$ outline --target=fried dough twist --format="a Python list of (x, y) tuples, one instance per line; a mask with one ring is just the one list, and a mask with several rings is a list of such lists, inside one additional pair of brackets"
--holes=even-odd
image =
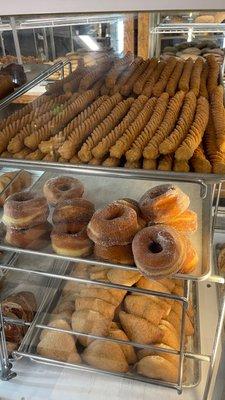
[(173, 155), (169, 154), (164, 156), (159, 160), (158, 166), (158, 170), (167, 171), (172, 171), (173, 163)]
[(152, 159), (156, 158), (159, 154), (159, 146), (163, 141), (171, 132), (174, 128), (181, 108), (182, 106), (185, 94), (183, 91), (178, 91), (175, 95), (169, 102), (167, 110), (164, 118), (161, 124), (155, 134), (149, 142), (145, 148), (143, 154), (144, 158), (148, 159)]
[(130, 109), (127, 114), (120, 123), (120, 124), (115, 127), (110, 133), (97, 144), (97, 146), (92, 149), (92, 153), (95, 158), (102, 158), (107, 154), (109, 150), (124, 133), (126, 130), (136, 118), (140, 112), (142, 110), (148, 99), (146, 96), (140, 95), (132, 104)]
[(138, 95), (142, 93), (145, 83), (146, 83), (151, 75), (154, 71), (158, 64), (158, 63), (157, 59), (153, 58), (151, 58), (148, 66), (144, 72), (137, 80), (134, 84), (133, 88), (133, 92)]
[(124, 165), (125, 168), (130, 169), (140, 169), (141, 167), (141, 163), (139, 159), (138, 161), (134, 161), (134, 162), (127, 161)]
[(225, 174), (225, 154), (218, 150), (216, 143), (216, 135), (213, 120), (211, 113), (210, 114), (208, 124), (203, 139), (204, 145), (206, 152), (207, 156), (209, 159), (212, 166), (213, 173), (221, 174)]
[(83, 145), (78, 153), (78, 157), (84, 162), (89, 162), (92, 158), (92, 149), (113, 129), (117, 126), (124, 117), (129, 109), (134, 99), (129, 98), (118, 103), (108, 116), (98, 125), (87, 139)]
[(206, 157), (203, 149), (200, 145), (194, 152), (194, 153), (190, 161), (193, 168), (195, 172), (200, 173), (209, 173), (212, 171), (212, 167), (209, 161)]
[(193, 65), (193, 60), (190, 58), (189, 58), (185, 61), (183, 71), (180, 79), (178, 85), (178, 89), (184, 91), (184, 92), (188, 92), (190, 87), (190, 81)]
[(157, 163), (156, 159), (144, 159), (143, 162), (143, 169), (150, 170), (156, 170), (157, 168)]
[(42, 154), (41, 151), (39, 149), (35, 150), (35, 151), (28, 154), (25, 158), (28, 160), (42, 160), (44, 156), (43, 152)]
[(222, 85), (218, 85), (211, 93), (211, 108), (213, 119), (216, 135), (216, 140), (217, 146), (220, 151), (225, 152), (225, 109), (223, 104), (224, 100), (224, 90)]
[(201, 75), (200, 83), (199, 96), (202, 96), (208, 99), (207, 81), (208, 75), (208, 66), (206, 61), (203, 66), (202, 72)]
[(152, 92), (154, 96), (158, 97), (163, 93), (165, 88), (166, 88), (168, 81), (176, 66), (177, 62), (176, 58), (174, 57), (170, 57), (167, 62), (166, 65), (161, 74), (153, 89), (153, 92)]
[(175, 153), (175, 158), (180, 161), (181, 160), (188, 160), (192, 157), (194, 152), (201, 142), (204, 133), (208, 122), (209, 114), (209, 105), (208, 100), (204, 97), (200, 97), (197, 101), (197, 105), (196, 110), (195, 117), (187, 136)]
[(119, 166), (120, 162), (120, 159), (112, 157), (109, 157), (105, 159), (102, 163), (103, 166), (108, 167), (115, 167)]
[(110, 69), (111, 64), (108, 60), (108, 62), (103, 63), (96, 67), (93, 67), (92, 70), (81, 79), (78, 91), (81, 92), (82, 92), (89, 89), (90, 88)]
[(60, 154), (63, 158), (68, 160), (72, 158), (74, 154), (76, 154), (81, 144), (86, 140), (88, 136), (96, 127), (99, 123), (103, 121), (105, 117), (109, 114), (115, 105), (122, 99), (121, 95), (118, 93), (113, 96), (105, 100), (99, 107), (90, 117), (85, 120), (78, 126), (75, 129), (70, 135), (64, 143), (58, 150)]
[(187, 135), (191, 126), (195, 114), (197, 101), (196, 97), (192, 91), (191, 91), (186, 94), (179, 118), (174, 130), (159, 146), (159, 152), (162, 154), (169, 154), (175, 152)]
[(27, 155), (31, 153), (32, 151), (29, 149), (24, 147), (23, 149), (22, 149), (18, 152), (14, 154), (13, 153), (13, 158), (20, 159), (25, 159)]
[(172, 97), (175, 95), (177, 87), (179, 81), (184, 67), (184, 63), (183, 61), (179, 61), (176, 65), (173, 72), (170, 77), (166, 86), (166, 90), (165, 91)]
[(208, 72), (207, 87), (209, 95), (211, 95), (211, 94), (217, 86), (218, 84), (219, 77), (220, 67), (219, 63), (218, 63), (213, 55), (209, 55), (208, 57), (207, 55)]
[(156, 83), (163, 72), (164, 69), (166, 65), (166, 63), (162, 61), (160, 61), (157, 65), (153, 72), (147, 80), (145, 84), (143, 89), (142, 94), (148, 96), (146, 97), (151, 97), (152, 92), (155, 84)]
[(118, 92), (120, 92), (121, 89), (131, 77), (135, 71), (138, 67), (138, 66), (142, 64), (143, 60), (141, 57), (136, 57), (133, 61), (128, 67), (119, 77), (116, 82), (116, 83), (112, 89), (111, 88), (110, 94), (114, 94)]
[(121, 59), (117, 61), (107, 74), (105, 78), (105, 82), (106, 88), (111, 89), (114, 87), (118, 78), (126, 69), (132, 61), (133, 59), (133, 55), (131, 52), (127, 52), (127, 54)]
[(149, 60), (145, 60), (136, 68), (134, 72), (122, 87), (121, 86), (120, 93), (124, 96), (128, 96), (132, 93), (134, 84), (143, 73), (144, 73), (150, 62)]
[(149, 121), (141, 133), (134, 142), (131, 147), (126, 153), (126, 159), (131, 162), (134, 161), (138, 161), (142, 156), (143, 151), (146, 146), (155, 133), (158, 128), (162, 122), (165, 115), (169, 100), (169, 93), (163, 93), (158, 99), (153, 113)]
[(190, 90), (192, 90), (196, 96), (197, 97), (198, 97), (200, 89), (201, 75), (204, 63), (203, 59), (199, 57), (196, 60), (192, 69), (192, 71), (190, 79)]
[(90, 90), (78, 96), (73, 102), (63, 109), (60, 113), (56, 115), (49, 121), (47, 125), (41, 128), (24, 139), (24, 144), (31, 149), (36, 149), (41, 141), (46, 140), (57, 133), (66, 125), (78, 114), (85, 108), (87, 107), (90, 102), (94, 99), (95, 95), (94, 91)]
[(178, 172), (188, 172), (190, 171), (190, 167), (188, 161), (182, 160), (176, 160), (175, 158), (173, 166), (173, 171)]
[(137, 117), (127, 129), (124, 133), (110, 149), (110, 156), (112, 157), (121, 158), (121, 157), (130, 147), (133, 142), (143, 129), (149, 120), (153, 112), (157, 99), (154, 97), (150, 99), (149, 99), (142, 110)]

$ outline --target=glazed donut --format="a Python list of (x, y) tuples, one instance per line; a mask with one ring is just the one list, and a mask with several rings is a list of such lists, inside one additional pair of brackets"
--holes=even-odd
[(116, 263), (128, 265), (133, 265), (134, 261), (131, 244), (125, 245), (106, 246), (95, 244), (94, 249), (94, 254), (97, 259), (99, 259), (109, 261), (113, 263)]
[(172, 227), (181, 232), (191, 234), (197, 231), (198, 225), (197, 214), (193, 211), (188, 209), (181, 214), (179, 216), (168, 221), (168, 225), (172, 226)]
[(78, 198), (82, 197), (84, 191), (84, 187), (82, 183), (77, 179), (72, 177), (66, 176), (61, 176), (50, 179), (44, 184), (43, 191), (44, 195), (50, 205), (55, 206), (60, 202), (58, 201), (65, 199)]
[(136, 234), (132, 243), (132, 248), (135, 262), (139, 270), (144, 276), (156, 279), (165, 277), (172, 274), (176, 273), (183, 265), (186, 253), (186, 247), (180, 234), (173, 228), (166, 225), (156, 225), (154, 226), (150, 226), (145, 228)]
[(138, 202), (132, 199), (128, 198), (122, 198), (124, 199), (119, 199), (114, 202), (115, 203), (121, 204), (131, 208), (136, 212), (138, 221), (139, 228), (142, 229), (147, 225), (146, 221), (143, 217), (141, 213), (141, 211)]
[(156, 223), (165, 223), (170, 222), (171, 219), (177, 217), (189, 208), (190, 201), (189, 197), (178, 188), (178, 187), (171, 184), (163, 184), (155, 187), (147, 191), (140, 199), (139, 204), (141, 211), (144, 216), (149, 222)]
[(90, 220), (93, 214), (95, 209), (93, 204), (87, 200), (80, 198), (74, 199), (63, 200), (58, 204), (53, 213), (52, 218), (53, 224), (58, 226), (61, 230), (68, 230), (72, 233), (73, 232), (77, 232), (81, 230), (86, 226)]
[(49, 210), (47, 202), (45, 197), (41, 196), (37, 193), (26, 191), (22, 192), (19, 192), (12, 195), (8, 198), (4, 204), (4, 211), (2, 220), (6, 226), (13, 228), (22, 229), (30, 228), (43, 223), (47, 221)]
[(130, 207), (121, 204), (111, 203), (102, 209), (95, 212), (92, 217), (88, 225), (87, 231), (89, 238), (98, 244), (108, 246), (121, 245), (125, 245), (131, 243), (134, 236), (137, 232), (139, 230), (136, 212)]
[(92, 243), (88, 237), (87, 234), (86, 228), (84, 228), (80, 231), (74, 232), (72, 233), (68, 230), (62, 231), (60, 228), (54, 227), (51, 234), (51, 241), (53, 250), (58, 254), (63, 255), (74, 257), (86, 256), (92, 253)]
[(5, 241), (11, 245), (14, 246), (26, 249), (36, 249), (34, 250), (40, 249), (44, 247), (48, 244), (50, 237), (51, 225), (47, 222), (28, 229), (18, 229), (7, 227)]
[(184, 241), (186, 250), (186, 255), (182, 266), (180, 270), (179, 269), (179, 273), (186, 274), (188, 274), (194, 271), (194, 270), (197, 266), (199, 260), (198, 255), (196, 250), (193, 246), (190, 240), (187, 236), (183, 235), (182, 236), (182, 240)]

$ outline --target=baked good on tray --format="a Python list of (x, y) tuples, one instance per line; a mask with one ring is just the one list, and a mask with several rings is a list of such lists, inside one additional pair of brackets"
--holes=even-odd
[[(222, 57), (222, 50), (218, 49), (209, 41), (201, 41), (196, 51), (200, 52), (193, 61), (188, 52), (191, 46), (177, 46), (178, 51), (183, 51), (187, 59), (183, 62), (172, 56), (163, 62), (155, 59), (143, 60), (139, 57), (134, 59), (128, 54), (120, 60), (107, 59), (102, 65), (87, 67), (80, 65), (65, 80), (57, 82), (51, 86), (51, 90), (23, 108), (0, 122), (0, 156), (38, 160), (78, 164), (102, 165), (106, 167), (122, 167), (134, 169), (143, 168), (147, 170), (155, 169), (179, 172), (218, 173), (223, 174), (225, 170), (225, 160), (222, 135), (220, 127), (224, 126), (225, 117), (223, 99), (223, 89), (220, 85), (220, 68), (216, 57)], [(209, 141), (214, 142), (216, 138), (214, 147), (208, 145)]]

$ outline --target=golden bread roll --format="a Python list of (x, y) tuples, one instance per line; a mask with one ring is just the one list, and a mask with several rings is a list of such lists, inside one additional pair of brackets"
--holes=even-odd
[(160, 328), (159, 328), (148, 321), (146, 319), (135, 316), (133, 314), (129, 314), (123, 311), (122, 310), (119, 314), (120, 321), (123, 328), (129, 339), (135, 342), (145, 344), (160, 342), (162, 338), (163, 334)]
[(77, 297), (75, 301), (75, 307), (76, 311), (83, 310), (91, 310), (99, 312), (102, 315), (107, 318), (112, 320), (114, 316), (115, 308), (115, 306), (101, 299), (88, 297)]
[[(129, 345), (124, 345), (120, 344), (120, 348), (121, 348), (123, 352), (128, 364), (134, 364), (137, 360), (137, 359), (133, 346)], [(122, 329), (112, 329), (111, 331), (110, 329), (109, 337), (110, 337), (113, 339), (117, 339), (126, 341), (130, 341), (129, 340), (127, 336)]]
[(136, 295), (134, 296), (130, 295), (125, 297), (124, 304), (125, 310), (129, 313), (142, 318), (146, 319), (153, 324), (157, 326), (160, 322), (161, 320), (164, 316), (164, 312), (163, 308), (161, 308), (159, 304), (156, 303), (152, 300), (147, 297), (149, 296)]
[(170, 362), (164, 358), (160, 356), (147, 356), (140, 360), (137, 365), (137, 372), (140, 374), (150, 378), (162, 380), (172, 382), (177, 382), (178, 380), (178, 368), (177, 368)]

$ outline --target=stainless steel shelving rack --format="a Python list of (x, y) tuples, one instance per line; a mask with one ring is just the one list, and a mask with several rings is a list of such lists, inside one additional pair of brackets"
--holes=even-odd
[[(155, 172), (139, 170), (128, 170), (120, 168), (113, 169), (100, 167), (81, 166), (75, 166), (67, 164), (15, 160), (7, 159), (7, 163), (7, 167), (18, 168), (25, 168), (31, 170), (40, 170), (51, 172), (81, 173), (85, 175), (95, 175), (101, 177), (105, 175), (110, 177), (145, 179), (161, 181), (170, 181), (196, 183), (200, 185), (203, 198), (206, 194), (207, 185), (211, 185), (212, 189), (212, 205), (214, 201), (214, 209), (212, 227), (212, 235), (209, 246), (213, 246), (213, 236), (217, 221), (217, 217), (222, 183), (225, 179), (223, 176), (211, 175), (203, 175), (192, 173), (179, 173)], [(26, 268), (22, 271), (45, 277), (51, 277), (63, 281), (72, 281), (101, 287), (122, 289), (147, 295), (152, 295), (170, 298), (179, 301), (183, 306), (181, 330), (181, 339), (179, 351), (169, 351), (172, 353), (178, 354), (180, 358), (179, 381), (176, 383), (165, 382), (147, 378), (137, 375), (121, 374), (115, 373), (112, 375), (122, 376), (128, 379), (133, 379), (156, 384), (176, 389), (180, 394), (182, 392), (183, 366), (184, 359), (188, 358), (198, 362), (205, 361), (209, 363), (208, 375), (203, 400), (207, 400), (212, 376), (217, 353), (225, 315), (225, 295), (221, 295), (218, 322), (211, 355), (198, 352), (185, 352), (184, 345), (184, 311), (188, 304), (191, 281), (185, 281), (185, 289), (183, 297), (162, 293), (154, 292), (127, 286), (99, 281), (93, 281), (89, 279), (82, 279), (51, 272), (41, 272), (34, 268)], [(14, 357), (27, 357), (42, 362), (73, 369), (78, 369), (107, 374), (111, 374), (106, 371), (101, 371), (82, 365), (75, 365), (57, 361), (24, 351), (17, 350), (13, 353)], [(47, 329), (61, 331), (56, 328), (48, 327), (46, 323), (29, 324), (24, 321), (14, 320), (2, 317), (0, 309), (1, 327), (1, 337), (2, 349), (5, 350), (4, 323), (9, 322), (26, 326), (30, 325), (36, 329)], [(12, 365), (7, 357), (4, 351), (1, 357), (2, 369), (2, 379), (8, 380), (15, 376), (11, 369)], [(225, 285), (225, 279), (217, 273), (212, 273), (204, 280), (221, 285)], [(138, 343), (128, 342), (132, 345), (143, 348), (154, 349), (160, 352), (156, 345), (143, 345)], [(9, 270), (20, 271), (19, 267), (8, 265), (0, 265), (0, 268)], [(124, 268), (111, 263), (95, 262), (112, 268)], [(79, 335), (93, 338), (103, 340), (103, 338), (97, 336), (79, 333)], [(117, 343), (124, 343), (123, 341), (114, 339), (104, 338), (104, 340), (111, 340)], [(4, 166), (6, 160), (0, 159), (0, 165)], [(32, 254), (32, 251), (21, 250), (24, 253)], [(65, 260), (71, 261), (71, 257), (61, 257)], [(86, 261), (83, 259), (77, 258), (73, 261)], [(62, 258), (52, 254), (51, 257), (56, 258)], [(91, 259), (86, 263), (91, 265)], [(73, 332), (74, 336), (79, 332)], [(18, 248), (16, 252), (21, 252)]]

